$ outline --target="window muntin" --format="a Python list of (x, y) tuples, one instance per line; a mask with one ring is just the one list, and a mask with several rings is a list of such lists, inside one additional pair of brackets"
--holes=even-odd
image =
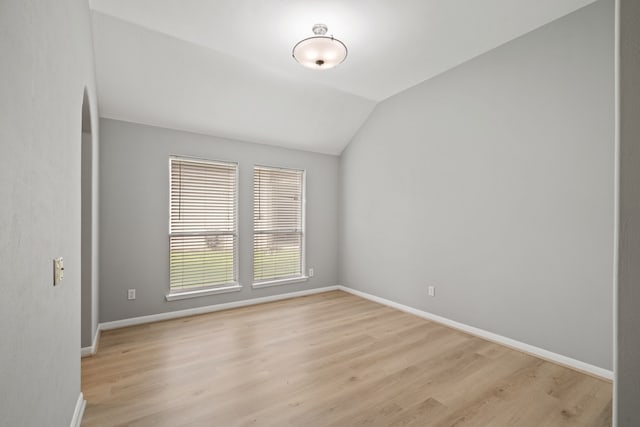
[(304, 190), (305, 176), (304, 171), (300, 170), (254, 166), (254, 197), (253, 278), (255, 283), (283, 280), (302, 277), (304, 270)]
[(238, 246), (237, 223), (237, 185), (238, 165), (234, 163), (201, 160), (171, 156), (170, 161), (170, 219), (169, 224), (170, 256), (170, 292), (175, 293), (226, 286), (237, 282), (237, 260)]

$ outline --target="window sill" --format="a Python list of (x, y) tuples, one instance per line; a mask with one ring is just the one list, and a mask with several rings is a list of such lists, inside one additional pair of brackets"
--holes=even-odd
[(237, 283), (232, 283), (227, 286), (214, 288), (200, 289), (193, 290), (189, 291), (170, 293), (165, 296), (166, 300), (169, 301), (179, 300), (199, 297), (223, 293), (236, 292), (241, 290), (242, 286)]
[(258, 282), (253, 283), (252, 286), (254, 289), (266, 287), (276, 286), (295, 283), (306, 282), (309, 276), (299, 276), (297, 277), (282, 279), (268, 281)]

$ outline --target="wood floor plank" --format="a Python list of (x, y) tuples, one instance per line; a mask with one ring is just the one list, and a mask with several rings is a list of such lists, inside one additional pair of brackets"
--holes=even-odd
[(98, 353), (82, 360), (82, 387), (87, 404), (82, 425), (86, 427), (145, 426), (449, 426), (611, 426), (611, 383), (340, 291), (316, 295), (103, 332)]

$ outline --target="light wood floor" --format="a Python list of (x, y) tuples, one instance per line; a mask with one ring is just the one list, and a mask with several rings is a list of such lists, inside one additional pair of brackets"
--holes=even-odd
[(82, 389), (87, 400), (83, 426), (397, 426), (610, 426), (612, 387), (610, 383), (339, 291), (117, 330), (102, 332), (98, 354), (82, 360)]

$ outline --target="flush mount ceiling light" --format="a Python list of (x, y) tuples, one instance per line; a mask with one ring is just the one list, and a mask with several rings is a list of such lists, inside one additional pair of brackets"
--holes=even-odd
[(312, 29), (315, 36), (304, 39), (297, 43), (293, 49), (293, 57), (297, 62), (306, 67), (318, 70), (323, 70), (332, 68), (344, 61), (347, 55), (347, 49), (344, 43), (332, 36), (326, 36), (327, 30), (327, 26), (323, 24), (315, 24)]

